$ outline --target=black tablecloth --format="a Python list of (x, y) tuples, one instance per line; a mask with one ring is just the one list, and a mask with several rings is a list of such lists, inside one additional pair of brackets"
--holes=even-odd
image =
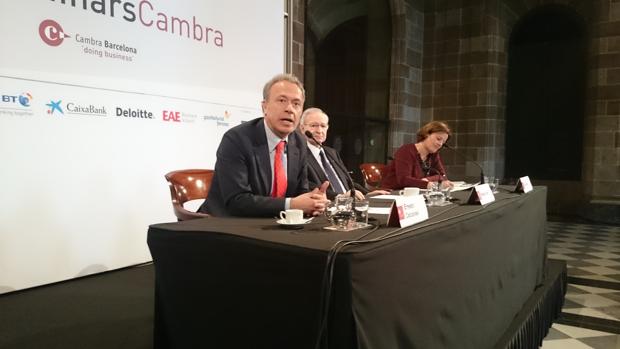
[(528, 194), (499, 193), (496, 202), (485, 206), (455, 205), (429, 209), (430, 219), (408, 228), (400, 229), (382, 227), (368, 234), (370, 230), (339, 232), (324, 230), (326, 220), (318, 218), (300, 230), (281, 229), (273, 219), (223, 219), (213, 218), (152, 225), (148, 233), (148, 242), (156, 268), (156, 305), (155, 344), (161, 348), (314, 348), (318, 332), (323, 275), (328, 253), (337, 241), (360, 238), (368, 240), (391, 236), (382, 240), (348, 246), (336, 258), (327, 329), (329, 348), (490, 348), (495, 344), (526, 301), (543, 280), (546, 251), (546, 188), (538, 187)]

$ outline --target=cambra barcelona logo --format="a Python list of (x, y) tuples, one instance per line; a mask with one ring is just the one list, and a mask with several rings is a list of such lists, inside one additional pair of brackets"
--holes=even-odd
[(70, 36), (65, 33), (60, 25), (55, 21), (50, 19), (46, 19), (40, 23), (39, 28), (39, 34), (42, 40), (47, 44), (51, 46), (59, 46), (63, 42), (64, 38), (69, 38)]

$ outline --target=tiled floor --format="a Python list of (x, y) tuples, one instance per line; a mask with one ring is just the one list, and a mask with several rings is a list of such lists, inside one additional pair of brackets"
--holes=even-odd
[(620, 226), (562, 222), (548, 222), (548, 258), (565, 260), (567, 264), (569, 284), (561, 317), (556, 322), (545, 339), (542, 349), (620, 349)]

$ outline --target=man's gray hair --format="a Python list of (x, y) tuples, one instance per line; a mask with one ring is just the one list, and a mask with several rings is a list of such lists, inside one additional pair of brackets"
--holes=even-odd
[(329, 116), (323, 111), (319, 108), (312, 107), (305, 110), (302, 114), (300, 120), (300, 124), (305, 124), (305, 119), (307, 115), (317, 113), (323, 114), (328, 120), (329, 123)]
[(305, 90), (301, 82), (295, 75), (291, 74), (278, 74), (271, 79), (264, 85), (263, 92), (263, 98), (266, 102), (268, 100), (271, 87), (275, 84), (282, 81), (287, 81), (293, 83), (297, 85), (301, 91), (305, 101)]

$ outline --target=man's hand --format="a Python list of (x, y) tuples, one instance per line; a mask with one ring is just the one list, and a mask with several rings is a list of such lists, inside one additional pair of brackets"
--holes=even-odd
[[(363, 200), (365, 197), (363, 193), (361, 191), (357, 190), (355, 192), (355, 199), (358, 200)], [(351, 192), (350, 190), (342, 194), (340, 194), (345, 196), (347, 197), (349, 197), (351, 196)]]
[(290, 208), (295, 209), (302, 209), (305, 214), (316, 216), (321, 214), (325, 210), (326, 204), (329, 200), (327, 198), (325, 193), (330, 182), (325, 181), (320, 187), (316, 188), (309, 192), (300, 195), (291, 199)]

